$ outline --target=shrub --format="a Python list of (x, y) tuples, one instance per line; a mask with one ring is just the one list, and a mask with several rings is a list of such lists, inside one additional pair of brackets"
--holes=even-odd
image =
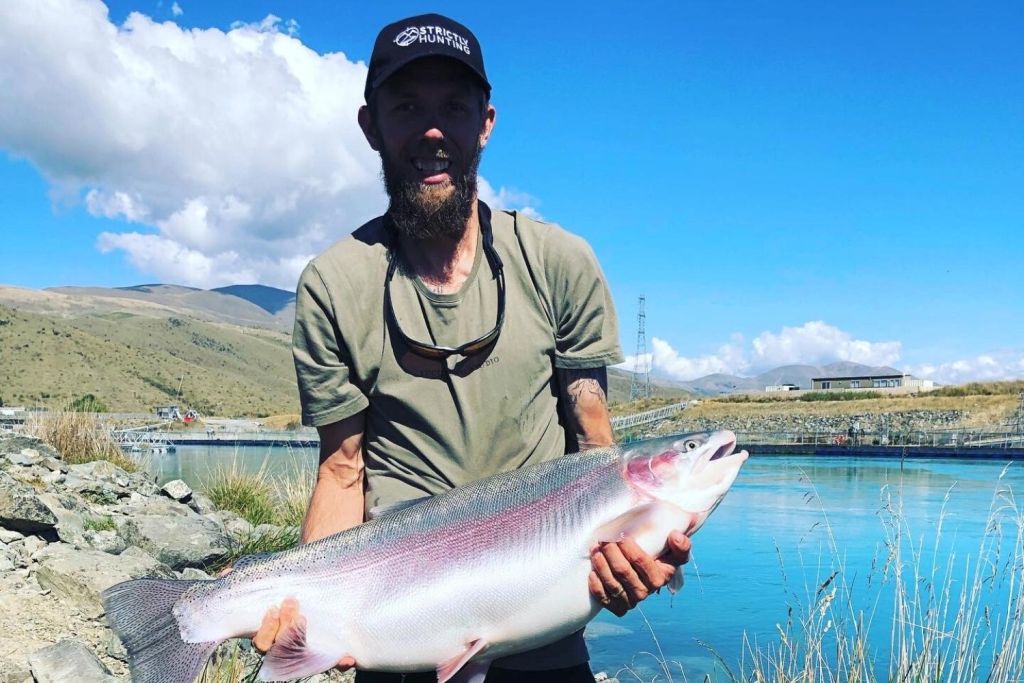
[(95, 413), (103, 413), (108, 411), (107, 406), (93, 394), (89, 393), (82, 396), (70, 403), (68, 410), (76, 412)]
[(848, 401), (874, 399), (878, 399), (883, 397), (882, 392), (872, 391), (858, 391), (814, 391), (805, 393), (799, 396), (798, 400), (809, 402)]

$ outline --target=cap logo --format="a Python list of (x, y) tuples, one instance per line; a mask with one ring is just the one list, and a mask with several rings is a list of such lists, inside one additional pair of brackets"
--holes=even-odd
[(430, 43), (441, 44), (462, 51), (467, 55), (471, 54), (469, 42), (466, 38), (448, 29), (437, 26), (410, 26), (399, 32), (394, 39), (394, 43), (401, 47), (407, 47), (415, 43)]

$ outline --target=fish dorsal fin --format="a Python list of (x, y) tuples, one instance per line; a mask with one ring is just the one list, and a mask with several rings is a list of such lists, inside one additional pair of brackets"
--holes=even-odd
[(438, 665), (437, 670), (438, 683), (483, 683), (490, 665), (490, 661), (480, 661), (470, 662), (472, 658), (485, 650), (488, 643), (480, 638), (468, 644), (464, 650), (450, 659)]
[(305, 617), (299, 616), (291, 627), (279, 634), (273, 646), (265, 656), (259, 675), (260, 681), (285, 681), (312, 676), (332, 668), (341, 658), (342, 654), (330, 652), (324, 646), (318, 648), (309, 642), (308, 623)]
[(386, 505), (373, 506), (369, 511), (369, 518), (373, 519), (395, 513), (411, 507), (429, 499), (432, 496), (425, 496)]
[(654, 501), (633, 508), (598, 528), (591, 539), (592, 544), (615, 542), (632, 537), (647, 553), (656, 554), (663, 550), (668, 531), (675, 529), (688, 529), (693, 515), (674, 505), (661, 501)]

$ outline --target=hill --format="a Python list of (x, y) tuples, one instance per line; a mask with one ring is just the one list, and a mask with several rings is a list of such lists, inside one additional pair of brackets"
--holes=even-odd
[(112, 411), (150, 411), (156, 404), (179, 403), (207, 414), (257, 416), (298, 411), (289, 335), (278, 330), (241, 327), (174, 315), (156, 315), (146, 307), (129, 306), (116, 310), (40, 314), (0, 304), (0, 399), (9, 404), (44, 405), (55, 409), (84, 394), (92, 393)]
[(781, 366), (762, 373), (754, 377), (742, 377), (728, 374), (716, 373), (692, 380), (676, 384), (697, 394), (708, 395), (763, 391), (768, 385), (792, 384), (802, 389), (812, 389), (812, 377), (836, 377), (881, 374), (900, 374), (900, 371), (887, 366), (871, 366), (853, 362), (836, 362), (824, 366), (798, 365)]
[[(294, 315), (294, 294), (284, 290), (256, 285), (238, 285), (212, 290), (205, 290), (176, 285), (148, 284), (121, 288), (83, 287), (59, 287), (47, 289), (44, 293), (67, 296), (67, 305), (78, 310), (115, 307), (127, 301), (138, 302), (202, 320), (275, 329), (290, 332)], [(0, 288), (0, 303), (4, 303), (4, 290), (13, 288)], [(32, 308), (38, 312), (50, 312), (37, 308)], [(37, 298), (35, 303), (39, 305), (43, 301)]]

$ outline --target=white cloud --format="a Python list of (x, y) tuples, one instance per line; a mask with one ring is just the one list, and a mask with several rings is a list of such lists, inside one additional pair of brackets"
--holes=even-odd
[(1018, 379), (1024, 379), (1024, 351), (1013, 351), (1004, 350), (977, 355), (973, 358), (957, 360), (938, 364), (923, 364), (916, 366), (906, 366), (904, 370), (918, 377), (930, 379), (942, 384), (955, 384), (971, 381), (988, 381)]
[(171, 8), (172, 15), (176, 17), (183, 15), (185, 11), (181, 7), (178, 2), (173, 2)]
[(763, 332), (752, 341), (754, 365), (762, 369), (789, 364), (804, 364), (817, 365), (840, 361), (848, 361), (877, 366), (891, 365), (900, 359), (901, 345), (898, 341), (873, 342), (855, 339), (848, 333), (822, 321), (810, 321), (799, 327), (783, 327), (779, 333)]
[(0, 5), (0, 147), (30, 161), (50, 181), (53, 196), (82, 202), (92, 215), (126, 221), (137, 226), (101, 235), (97, 245), (104, 250), (120, 250), (139, 268), (161, 280), (207, 287), (239, 282), (257, 282), (291, 288), (306, 260), (387, 206), (379, 179), (379, 159), (368, 147), (355, 121), (367, 69), (339, 53), (320, 55), (292, 36), (299, 26), (271, 17), (256, 25), (243, 25), (226, 32), (216, 29), (186, 29), (133, 12), (120, 27), (110, 23), (106, 7), (97, 0), (4, 0)]
[[(753, 376), (782, 365), (799, 364), (822, 366), (839, 361), (847, 361), (876, 366), (895, 366), (901, 357), (902, 345), (899, 341), (874, 342), (856, 339), (849, 333), (821, 321), (810, 321), (798, 327), (784, 327), (778, 332), (764, 331), (752, 340), (748, 346), (741, 335), (736, 334), (713, 353), (694, 357), (683, 356), (667, 341), (657, 337), (652, 338), (652, 351), (641, 358), (641, 369), (648, 363), (653, 375), (684, 381), (693, 380), (716, 372), (740, 376)], [(931, 379), (944, 385), (970, 381), (1003, 380), (1024, 378), (1024, 351), (1004, 351), (981, 354), (971, 359), (935, 364), (905, 365), (900, 369), (920, 378)], [(637, 356), (629, 356), (617, 367), (631, 371), (636, 367)]]
[(528, 216), (537, 220), (543, 220), (543, 217), (533, 205), (538, 201), (529, 194), (510, 189), (503, 186), (496, 191), (490, 183), (483, 177), (478, 177), (478, 197), (494, 209), (513, 209), (519, 211)]
[[(695, 379), (712, 373), (739, 374), (744, 373), (749, 367), (749, 363), (745, 356), (742, 336), (734, 335), (731, 341), (720, 346), (716, 353), (692, 358), (683, 356), (666, 341), (657, 337), (651, 337), (652, 352), (640, 357), (642, 370), (648, 362), (652, 374), (684, 381)], [(617, 367), (632, 371), (636, 366), (637, 356), (627, 356), (626, 361)]]

